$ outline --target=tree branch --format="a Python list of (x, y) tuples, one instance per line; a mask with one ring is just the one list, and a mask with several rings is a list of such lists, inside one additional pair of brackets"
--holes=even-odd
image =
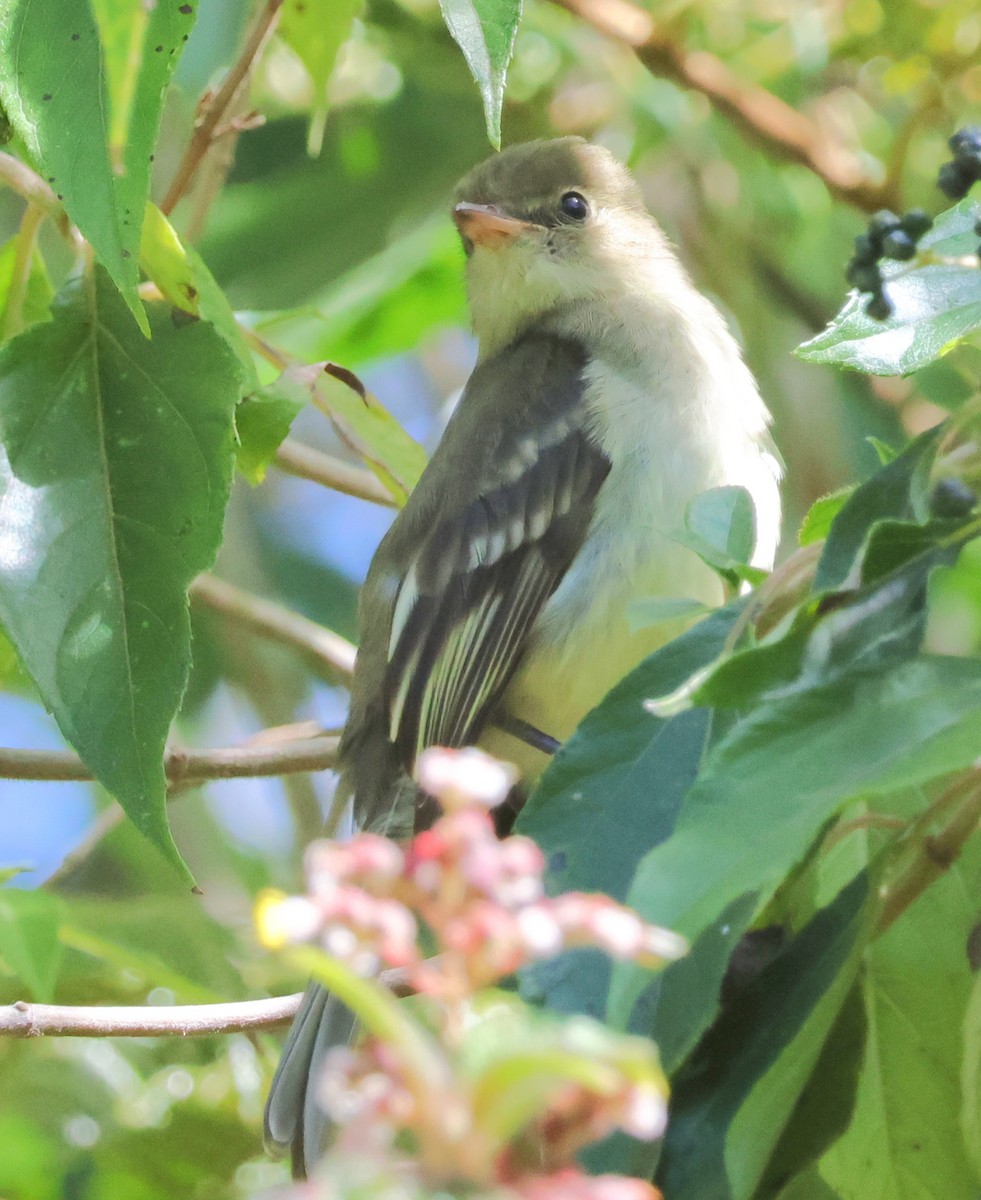
[(704, 95), (748, 140), (775, 157), (800, 164), (820, 178), (832, 194), (866, 212), (896, 205), (896, 185), (891, 179), (879, 185), (868, 178), (855, 155), (841, 145), (834, 144), (814, 122), (765, 89), (738, 78), (722, 60), (705, 51), (687, 51), (658, 29), (651, 16), (628, 0), (552, 0), (556, 4), (584, 20), (601, 33), (632, 48), (641, 62), (651, 73)]
[(217, 92), (206, 94), (202, 101), (193, 134), (160, 207), (162, 212), (169, 216), (178, 202), (187, 191), (201, 162), (210, 149), (218, 126), (273, 30), (282, 4), (282, 0), (266, 0), (246, 38), (238, 58), (229, 70)]
[(23, 1038), (50, 1036), (111, 1037), (185, 1036), (220, 1035), (273, 1028), (288, 1024), (296, 1014), (302, 998), (302, 992), (286, 996), (242, 1002), (173, 1006), (126, 1006), (82, 1007), (36, 1004), (21, 1001), (0, 1008), (0, 1036)]
[(254, 595), (214, 575), (202, 574), (191, 584), (190, 595), (213, 609), (238, 621), (264, 636), (283, 643), (299, 651), (321, 672), (333, 677), (351, 678), (357, 653), (354, 645), (339, 635), (275, 602)]
[[(969, 837), (977, 833), (981, 822), (981, 770), (972, 770), (962, 775), (914, 822), (899, 849), (898, 861), (880, 889), (880, 905), (877, 934), (885, 932), (904, 911), (937, 879), (955, 863)], [(938, 831), (931, 833), (938, 823), (942, 822)]]
[[(274, 744), (256, 743), (235, 747), (204, 750), (191, 750), (171, 746), (165, 757), (165, 769), (169, 783), (176, 785), (218, 779), (268, 777), (297, 772), (313, 772), (332, 768), (336, 764), (337, 736), (322, 735), (309, 738), (298, 738)], [(92, 781), (93, 775), (77, 755), (70, 751), (29, 750), (0, 748), (0, 778), (40, 781)]]
[(337, 491), (389, 507), (395, 507), (396, 503), (392, 495), (371, 472), (307, 446), (293, 439), (287, 438), (280, 446), (276, 454), (275, 465), (286, 473), (318, 483)]

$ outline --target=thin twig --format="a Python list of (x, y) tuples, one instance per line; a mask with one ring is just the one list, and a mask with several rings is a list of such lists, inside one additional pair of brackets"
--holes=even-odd
[(3, 310), (0, 332), (0, 340), (6, 341), (21, 331), (24, 323), (24, 306), (28, 291), (39, 229), (45, 214), (36, 204), (29, 203), (25, 210), (15, 244), (15, 256), (6, 303)]
[(191, 596), (267, 637), (283, 643), (299, 651), (329, 678), (350, 677), (353, 671), (356, 654), (354, 645), (336, 633), (278, 603), (254, 595), (214, 575), (202, 574), (196, 578), (190, 589)]
[(95, 821), (78, 844), (69, 851), (54, 870), (43, 880), (44, 889), (56, 888), (61, 885), (83, 866), (107, 836), (123, 822), (125, 814), (122, 808), (116, 803), (111, 803), (98, 814)]
[[(937, 879), (955, 863), (968, 839), (978, 832), (981, 821), (981, 770), (972, 770), (963, 774), (913, 823), (898, 850), (898, 861), (880, 889), (880, 908), (876, 934), (884, 933), (904, 911)], [(938, 832), (931, 832), (938, 822), (943, 822)]]
[(177, 1006), (101, 1006), (81, 1007), (27, 1003), (22, 1001), (0, 1008), (0, 1037), (25, 1038), (48, 1036), (131, 1037), (224, 1035), (240, 1032), (275, 1028), (289, 1023), (295, 1015), (302, 999), (302, 992), (285, 996), (251, 1001)]
[[(296, 739), (279, 744), (253, 744), (236, 747), (202, 750), (191, 750), (175, 747), (170, 748), (165, 757), (165, 769), (168, 780), (173, 784), (219, 779), (271, 777), (296, 772), (315, 772), (335, 766), (338, 741), (336, 736), (321, 735), (313, 738)], [(30, 750), (0, 748), (0, 777), (28, 781), (92, 781), (93, 775), (77, 755), (70, 751)]]
[[(25, 1038), (48, 1036), (109, 1037), (142, 1037), (219, 1035), (275, 1028), (290, 1023), (301, 1005), (303, 992), (289, 995), (249, 1001), (177, 1006), (73, 1006), (36, 1004), (20, 1001), (0, 1008), (0, 1037)], [(381, 973), (377, 981), (401, 998), (412, 993), (404, 968), (391, 968)]]
[(198, 167), (211, 146), (215, 132), (238, 90), (248, 74), (276, 24), (282, 0), (266, 0), (246, 39), (238, 58), (228, 71), (219, 89), (204, 100), (190, 142), (179, 164), (167, 193), (160, 206), (165, 215), (169, 215), (190, 186)]
[(723, 61), (706, 51), (688, 51), (659, 30), (650, 15), (627, 0), (552, 0), (556, 4), (586, 21), (601, 33), (632, 48), (643, 65), (653, 74), (705, 95), (709, 102), (752, 142), (773, 156), (803, 165), (822, 180), (832, 194), (866, 212), (896, 205), (896, 184), (892, 179), (878, 184), (867, 177), (857, 157), (841, 145), (833, 143), (816, 123), (765, 89), (737, 77)]
[(280, 446), (276, 454), (275, 465), (286, 473), (318, 483), (337, 491), (389, 507), (396, 507), (396, 500), (371, 471), (347, 463), (342, 460), (311, 448), (289, 437)]
[(0, 182), (43, 211), (46, 215), (57, 218), (64, 214), (64, 209), (51, 188), (35, 171), (7, 152), (0, 152)]

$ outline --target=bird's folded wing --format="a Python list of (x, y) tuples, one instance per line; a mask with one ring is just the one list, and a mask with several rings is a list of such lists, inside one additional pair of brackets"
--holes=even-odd
[[(385, 683), (390, 738), (409, 765), (421, 749), (432, 745), (459, 746), (475, 741), (520, 660), (534, 622), (582, 545), (592, 516), (595, 497), (611, 466), (586, 427), (583, 417), (582, 359), (561, 344), (535, 348), (529, 360), (538, 368), (511, 375), (507, 384), (540, 391), (523, 402), (511, 395), (497, 401), (525, 419), (494, 444), (494, 451), (476, 479), (464, 481), (464, 496), (443, 511), (414, 554), (399, 585), (392, 614)], [(475, 375), (472, 385), (489, 387)]]

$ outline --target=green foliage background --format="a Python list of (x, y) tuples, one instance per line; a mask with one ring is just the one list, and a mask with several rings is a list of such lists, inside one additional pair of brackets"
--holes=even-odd
[[(300, 847), (320, 826), (320, 783), (295, 774), (261, 792), (242, 782), (231, 824), (203, 787), (165, 804), (164, 739), (214, 746), (319, 714), (309, 663), (196, 602), (188, 626), (184, 590), (221, 548), (218, 573), (351, 636), (355, 586), (344, 572), (277, 533), (291, 514), (320, 511), (269, 461), (302, 401), (294, 434), (371, 468), (391, 502), (405, 496), (424, 460), (387, 408), (412, 430), (425, 429), (470, 368), (461, 255), (445, 209), (454, 183), (494, 142), (580, 132), (625, 157), (698, 282), (728, 314), (766, 397), (786, 464), (784, 563), (805, 543), (758, 611), (732, 603), (656, 654), (591, 716), (545, 779), (523, 822), (552, 854), (554, 887), (604, 888), (688, 936), (693, 954), (655, 982), (581, 956), (528, 975), (523, 992), (562, 1010), (587, 1009), (655, 1036), (675, 1085), (674, 1115), (656, 1175), (668, 1200), (976, 1200), (981, 1186), (981, 989), (976, 976), (981, 884), (975, 763), (981, 755), (981, 559), (977, 510), (981, 273), (962, 264), (919, 265), (890, 284), (897, 314), (881, 327), (843, 296), (842, 267), (868, 213), (745, 119), (754, 87), (807, 117), (809, 136), (897, 208), (947, 208), (933, 184), (949, 134), (981, 113), (981, 21), (974, 0), (835, 0), (819, 8), (778, 0), (558, 4), (516, 0), (289, 0), (211, 155), (166, 223), (159, 214), (192, 131), (197, 97), (235, 62), (253, 14), (233, 0), (68, 0), (42, 5), (0, 0), (0, 96), (10, 128), (9, 158), (38, 172), (34, 205), (7, 160), (0, 187), (0, 620), (0, 684), (53, 716), (99, 782), (88, 840), (42, 889), (21, 888), (0, 840), (0, 999), (81, 1004), (204, 1003), (289, 990), (301, 983), (254, 946), (250, 909), (262, 886), (297, 887)], [(0, 1040), (0, 1196), (7, 1200), (247, 1196), (286, 1179), (258, 1148), (258, 1116), (276, 1055), (274, 1038)], [(735, 112), (641, 64), (629, 40), (711, 55), (739, 84)], [(719, 1016), (718, 987), (741, 934), (780, 923), (789, 935)], [(977, 195), (944, 213), (924, 244), (948, 259), (976, 251)], [(278, 369), (328, 359), (369, 376), (382, 403), (369, 409), (342, 383)], [(382, 524), (342, 510), (334, 537), (366, 556)], [(289, 837), (241, 836), (250, 808), (272, 803)], [(615, 1141), (595, 1159), (605, 1168), (652, 1170), (646, 1151)], [(955, 863), (931, 863), (927, 836), (962, 850)], [(909, 908), (892, 897), (930, 880), (939, 876)], [(36, 804), (38, 846), (56, 818)], [(645, 713), (640, 702), (674, 694), (674, 704)], [(141, 277), (167, 299), (140, 299)], [(88, 245), (57, 231), (73, 223)]]

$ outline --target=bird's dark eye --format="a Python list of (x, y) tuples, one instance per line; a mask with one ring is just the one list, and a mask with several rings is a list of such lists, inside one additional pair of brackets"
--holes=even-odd
[(574, 191), (568, 191), (560, 197), (559, 207), (562, 214), (574, 221), (584, 221), (589, 213), (588, 203), (582, 195)]

